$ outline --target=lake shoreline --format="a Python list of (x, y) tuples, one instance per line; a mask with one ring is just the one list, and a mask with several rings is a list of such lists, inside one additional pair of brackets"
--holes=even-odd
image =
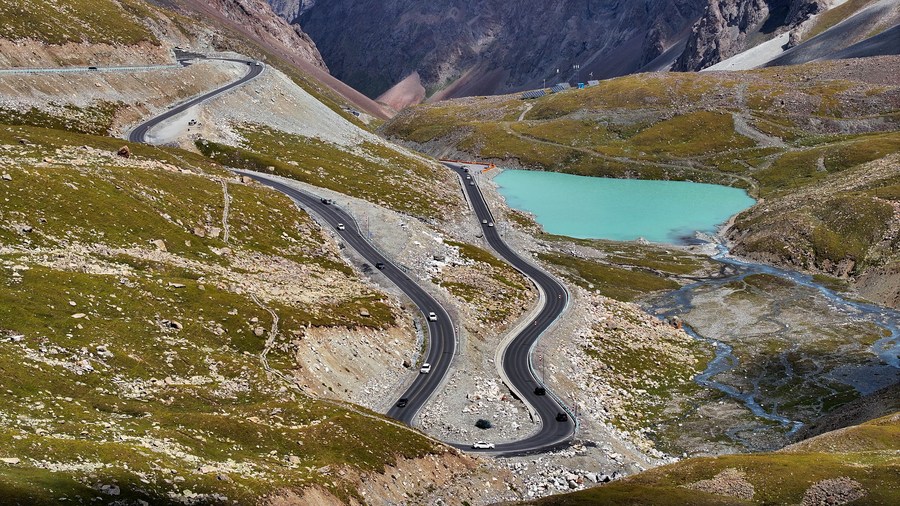
[[(735, 381), (735, 367), (746, 365), (736, 357), (741, 354), (745, 362), (748, 356), (758, 354), (761, 350), (747, 354), (749, 350), (739, 348), (736, 352), (728, 343), (718, 338), (706, 328), (712, 320), (706, 319), (697, 331), (692, 325), (689, 331), (697, 339), (707, 342), (715, 351), (716, 357), (710, 360), (703, 373), (697, 376), (699, 383), (707, 389), (732, 398), (733, 402), (744, 406), (748, 411), (738, 424), (721, 434), (723, 438), (730, 440), (732, 444), (723, 446), (712, 453), (724, 453), (767, 450), (776, 449), (790, 443), (794, 434), (805, 424), (813, 421), (810, 416), (791, 417), (783, 414), (765, 398), (759, 398), (753, 387), (748, 393), (738, 380), (736, 388), (726, 383)], [(785, 279), (790, 279), (797, 292), (825, 294), (824, 301), (816, 306), (818, 312), (824, 314), (829, 312), (829, 304), (835, 303), (844, 308), (850, 308), (856, 303), (847, 299), (847, 294), (837, 294), (813, 281), (810, 273), (794, 270), (788, 267), (769, 265), (730, 255), (728, 234), (739, 214), (761, 204), (761, 199), (748, 208), (732, 215), (716, 227), (714, 232), (693, 234), (680, 243), (666, 242), (653, 242), (640, 239), (626, 241), (610, 239), (599, 240), (642, 246), (660, 247), (705, 257), (729, 269), (730, 274), (723, 276), (710, 274), (705, 281), (724, 285), (763, 274), (770, 275), (774, 272)], [(847, 359), (846, 363), (835, 362), (835, 370), (843, 371), (845, 384), (855, 384), (858, 398), (866, 394), (867, 389), (859, 382), (865, 373), (853, 372), (857, 366), (862, 367), (859, 371), (871, 370), (875, 365)], [(485, 175), (491, 182), (491, 191), (507, 212), (513, 210), (528, 215), (541, 232), (548, 233), (545, 227), (536, 220), (535, 213), (510, 205), (495, 179), (505, 171), (497, 170)], [(703, 286), (704, 278), (682, 277), (682, 287), (676, 290), (663, 292), (645, 299), (664, 298), (685, 290), (691, 290), (692, 285)], [(691, 312), (687, 305), (680, 307), (680, 311), (660, 313), (659, 308), (647, 303), (641, 303), (644, 312), (665, 320), (673, 314), (680, 316)], [(710, 302), (723, 303), (728, 291), (721, 288), (712, 288), (712, 294), (707, 296)], [(695, 432), (702, 441), (704, 431), (710, 430), (709, 421), (700, 421)], [(853, 318), (853, 310), (839, 311), (832, 324), (840, 322), (842, 318)], [(892, 309), (872, 304), (870, 312), (886, 315)], [(890, 363), (877, 366), (882, 373), (892, 373)], [(828, 395), (845, 395), (848, 399), (853, 396), (838, 388)], [(790, 350), (785, 350), (780, 361), (790, 360)], [(810, 402), (815, 403), (827, 398), (813, 395)], [(877, 341), (887, 345), (889, 338), (883, 337)], [(874, 350), (878, 345), (874, 343), (863, 348)], [(754, 436), (754, 431), (762, 431), (763, 436)], [(803, 321), (796, 321), (796, 326), (803, 327)], [(707, 409), (716, 410), (715, 405), (709, 404)], [(786, 301), (794, 295), (784, 295)], [(895, 339), (898, 333), (895, 327), (893, 333)], [(861, 317), (853, 321), (864, 321)], [(795, 282), (802, 277), (802, 283)], [(780, 306), (776, 298), (775, 305)], [(884, 318), (875, 318), (882, 322)], [(686, 448), (689, 452), (695, 448)], [(765, 374), (760, 381), (765, 381)], [(764, 305), (758, 310), (763, 311)]]

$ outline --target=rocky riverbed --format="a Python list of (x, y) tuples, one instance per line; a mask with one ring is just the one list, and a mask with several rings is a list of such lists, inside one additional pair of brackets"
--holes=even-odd
[(695, 380), (707, 388), (695, 401), (694, 409), (676, 426), (666, 427), (661, 433), (677, 446), (698, 448), (710, 453), (772, 450), (784, 446), (799, 428), (845, 403), (900, 381), (900, 369), (891, 364), (892, 332), (896, 332), (897, 313), (891, 310), (848, 300), (816, 284), (811, 279), (791, 272), (727, 259), (721, 275), (650, 299), (646, 307), (660, 317), (681, 316), (695, 336), (714, 345), (717, 356)]

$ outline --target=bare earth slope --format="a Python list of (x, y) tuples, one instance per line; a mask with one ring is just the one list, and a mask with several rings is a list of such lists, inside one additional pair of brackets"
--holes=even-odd
[(240, 28), (254, 39), (269, 47), (274, 47), (294, 57), (304, 61), (323, 71), (328, 72), (327, 67), (313, 41), (298, 25), (288, 23), (274, 13), (269, 5), (263, 0), (187, 0), (187, 4), (199, 8), (208, 7), (207, 12), (215, 12), (226, 18), (229, 24)]

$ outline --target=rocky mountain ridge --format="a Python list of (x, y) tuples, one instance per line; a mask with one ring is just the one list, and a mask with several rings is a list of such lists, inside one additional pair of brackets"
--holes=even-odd
[(705, 12), (694, 26), (685, 49), (673, 66), (674, 71), (695, 71), (711, 66), (752, 46), (757, 39), (773, 36), (794, 29), (813, 15), (828, 9), (829, 0), (751, 0), (747, 1), (727, 0), (710, 0)]
[(254, 38), (283, 49), (289, 53), (310, 63), (317, 68), (327, 72), (328, 68), (312, 39), (296, 24), (290, 24), (274, 12), (265, 0), (185, 0), (187, 4), (200, 8), (205, 7), (226, 18), (249, 33)]
[(281, 12), (304, 12), (296, 19), (317, 43), (334, 75), (371, 97), (378, 97), (416, 72), (422, 82), (412, 86), (436, 98), (499, 93), (567, 80), (599, 79), (634, 72), (666, 51), (680, 45), (705, 5), (701, 0), (638, 0), (587, 2), (583, 0), (567, 0), (550, 4), (533, 0), (514, 3), (497, 1), (443, 0), (427, 3), (393, 0), (381, 2), (371, 0), (300, 4), (272, 0)]
[[(511, 4), (497, 1), (443, 0), (426, 4), (406, 0), (364, 1), (339, 0), (326, 3), (304, 0), (267, 0), (278, 14), (294, 24), (299, 23), (317, 44), (335, 76), (396, 111), (415, 103), (468, 96), (502, 94), (567, 81), (571, 83), (651, 71), (700, 71), (747, 52), (757, 52), (737, 66), (715, 70), (748, 69), (767, 64), (797, 64), (823, 58), (846, 57), (837, 52), (896, 26), (899, 15), (895, 0), (644, 0), (600, 1), (566, 0), (549, 6), (532, 0)], [(863, 49), (857, 56), (892, 54), (898, 50), (883, 47), (877, 51)], [(817, 38), (811, 47), (803, 44), (810, 38)]]

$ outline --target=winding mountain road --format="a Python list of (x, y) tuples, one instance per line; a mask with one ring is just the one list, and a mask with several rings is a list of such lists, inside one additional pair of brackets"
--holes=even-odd
[[(535, 283), (541, 293), (543, 305), (539, 312), (508, 344), (503, 353), (501, 368), (508, 385), (522, 401), (530, 405), (539, 418), (541, 426), (539, 430), (523, 440), (498, 444), (491, 452), (508, 456), (541, 452), (565, 445), (574, 436), (577, 425), (573, 415), (561, 400), (550, 391), (536, 375), (531, 363), (532, 352), (539, 338), (559, 317), (567, 307), (569, 295), (566, 289), (558, 280), (514, 252), (503, 240), (496, 226), (488, 226), (494, 223), (494, 218), (475, 180), (462, 164), (444, 163), (460, 177), (463, 188), (480, 222), (487, 221), (481, 224), (483, 234), (490, 247), (498, 254)], [(544, 387), (546, 393), (542, 396), (536, 393), (537, 387)], [(565, 420), (559, 421), (556, 417), (561, 413), (566, 414)]]
[(130, 133), (128, 137), (128, 141), (141, 143), (146, 142), (147, 135), (152, 128), (198, 104), (210, 99), (227, 91), (244, 84), (252, 80), (261, 74), (265, 68), (263, 64), (252, 60), (221, 58), (205, 58), (213, 60), (228, 61), (247, 64), (249, 68), (248, 72), (243, 77), (224, 86), (211, 91), (203, 95), (190, 100), (170, 109), (163, 113), (135, 127)]
[[(521, 327), (520, 331), (508, 341), (502, 355), (501, 376), (517, 397), (529, 406), (529, 411), (538, 417), (539, 429), (522, 440), (497, 444), (493, 450), (472, 450), (469, 443), (450, 443), (461, 449), (500, 455), (520, 455), (548, 451), (567, 444), (574, 436), (578, 423), (563, 402), (544, 386), (532, 367), (532, 352), (539, 338), (567, 308), (568, 293), (560, 282), (513, 251), (502, 239), (496, 227), (483, 224), (482, 231), (491, 248), (534, 282), (541, 294), (541, 307), (537, 315)], [(345, 243), (373, 265), (382, 265), (378, 271), (405, 293), (421, 312), (429, 331), (424, 361), (431, 364), (431, 373), (417, 375), (402, 396), (406, 404), (395, 403), (386, 415), (408, 424), (412, 423), (417, 414), (441, 386), (449, 371), (458, 346), (454, 324), (445, 308), (364, 237), (354, 219), (347, 213), (329, 201), (285, 183), (276, 177), (255, 172), (236, 170), (235, 172), (249, 177), (284, 194), (325, 221)], [(265, 67), (252, 60), (224, 59), (249, 65), (249, 72), (240, 79), (177, 106), (137, 126), (128, 136), (131, 142), (146, 142), (148, 132), (154, 127), (196, 105), (247, 82), (259, 75)], [(445, 164), (459, 175), (464, 190), (478, 218), (492, 224), (494, 219), (474, 179), (465, 179), (468, 170), (459, 164)], [(428, 319), (431, 312), (436, 313), (436, 320)]]
[[(249, 177), (286, 195), (308, 210), (315, 213), (325, 221), (344, 242), (373, 265), (383, 264), (383, 269), (377, 270), (404, 292), (420, 310), (428, 329), (427, 350), (423, 361), (431, 364), (431, 373), (418, 375), (401, 397), (409, 400), (406, 406), (400, 407), (395, 404), (386, 415), (411, 425), (417, 413), (438, 389), (449, 371), (456, 352), (457, 342), (453, 323), (447, 311), (429, 294), (388, 258), (375, 248), (363, 235), (354, 219), (339, 207), (331, 203), (324, 203), (321, 198), (281, 182), (278, 178), (256, 172), (234, 171)], [(434, 312), (438, 318), (435, 322), (428, 319), (428, 312)]]

